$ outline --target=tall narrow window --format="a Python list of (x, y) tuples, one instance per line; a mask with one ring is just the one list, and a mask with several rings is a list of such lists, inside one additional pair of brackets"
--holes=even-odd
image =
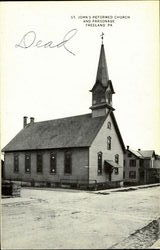
[(143, 160), (141, 159), (140, 158), (139, 163), (140, 167), (143, 167)]
[(99, 152), (98, 155), (98, 174), (101, 175), (102, 173), (102, 152)]
[(132, 179), (136, 179), (136, 171), (129, 171), (129, 178)]
[(18, 154), (14, 154), (14, 172), (19, 172), (19, 159)]
[(112, 102), (112, 93), (110, 92), (108, 92), (108, 103), (111, 104)]
[(118, 165), (119, 161), (119, 155), (117, 153), (115, 156), (115, 161)]
[(125, 179), (125, 171), (123, 171), (123, 179)]
[(25, 156), (25, 171), (26, 173), (30, 173), (31, 171), (31, 155), (28, 153), (26, 153)]
[(110, 150), (111, 150), (111, 137), (109, 137), (111, 136), (107, 137), (107, 149)]
[(37, 173), (42, 173), (43, 171), (43, 157), (42, 153), (37, 153)]
[(114, 168), (114, 172), (117, 176), (119, 174), (119, 170), (118, 167), (116, 167)]
[(67, 174), (71, 174), (72, 172), (72, 156), (70, 152), (65, 152), (64, 163), (64, 173)]
[(131, 159), (130, 161), (130, 165), (131, 167), (135, 167), (136, 165), (136, 160), (135, 159)]
[(111, 129), (111, 122), (108, 122), (107, 124), (107, 128), (110, 129)]
[(50, 173), (56, 174), (56, 169), (57, 171), (56, 167), (57, 169), (56, 164), (57, 164), (56, 157), (56, 153), (55, 152), (51, 152), (50, 157)]

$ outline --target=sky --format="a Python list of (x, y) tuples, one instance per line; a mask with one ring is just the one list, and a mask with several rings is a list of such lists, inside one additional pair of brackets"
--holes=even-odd
[[(90, 113), (91, 95), (89, 91), (93, 86), (95, 82), (101, 43), (101, 34), (104, 33), (104, 44), (109, 75), (116, 93), (113, 97), (113, 104), (115, 114), (125, 145), (129, 145), (132, 149), (153, 150), (160, 155), (160, 97), (159, 74), (159, 12), (158, 1), (122, 1), (58, 2), (0, 2), (0, 31), (1, 35), (0, 52), (1, 72), (0, 76), (1, 88), (1, 149), (23, 128), (23, 116), (34, 117), (36, 122), (40, 121)], [(43, 48), (50, 40), (53, 48)], [(104, 26), (96, 26), (98, 23)]]

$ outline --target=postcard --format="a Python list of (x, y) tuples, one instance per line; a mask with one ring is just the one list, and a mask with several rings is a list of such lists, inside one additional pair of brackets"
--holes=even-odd
[(0, 25), (1, 39), (0, 43), (1, 65), (0, 73), (1, 89), (1, 137), (2, 213), (2, 249), (74, 249), (149, 248), (158, 240), (159, 210), (160, 154), (160, 97), (159, 74), (159, 8), (158, 1), (65, 1), (14, 2), (10, 1), (0, 3)]

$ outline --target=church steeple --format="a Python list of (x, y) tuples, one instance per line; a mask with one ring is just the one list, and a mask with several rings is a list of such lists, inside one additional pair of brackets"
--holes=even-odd
[(107, 86), (107, 83), (109, 79), (108, 70), (106, 60), (104, 46), (102, 43), (101, 47), (99, 60), (97, 73), (96, 82), (101, 82), (103, 86)]
[(96, 81), (91, 91), (92, 93), (92, 105), (90, 108), (92, 111), (92, 116), (94, 117), (99, 116), (106, 115), (109, 110), (112, 110), (113, 112), (114, 108), (112, 106), (112, 94), (115, 94), (111, 80), (109, 80), (108, 68), (107, 67), (106, 59), (103, 41), (103, 36), (104, 34), (102, 32), (102, 42), (100, 52), (98, 67), (97, 72)]

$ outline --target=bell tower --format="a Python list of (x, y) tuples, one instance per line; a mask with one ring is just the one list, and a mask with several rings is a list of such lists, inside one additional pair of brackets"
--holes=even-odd
[(113, 87), (111, 80), (109, 80), (109, 76), (108, 71), (106, 60), (104, 47), (103, 40), (103, 36), (104, 34), (102, 32), (101, 39), (102, 37), (102, 42), (100, 52), (98, 67), (97, 72), (96, 81), (93, 87), (90, 91), (91, 93), (92, 91), (92, 105), (90, 108), (92, 111), (92, 117), (94, 117), (103, 116), (107, 114), (109, 110), (113, 111), (114, 109), (112, 106), (112, 95), (115, 93)]

